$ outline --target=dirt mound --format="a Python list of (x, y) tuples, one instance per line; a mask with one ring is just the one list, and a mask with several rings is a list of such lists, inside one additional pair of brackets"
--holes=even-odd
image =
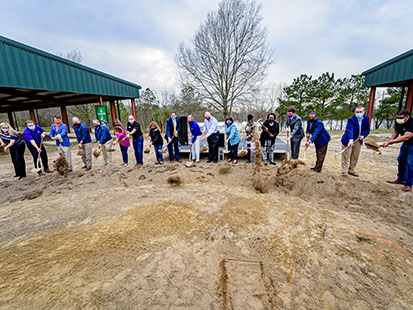
[(183, 183), (183, 178), (178, 175), (174, 175), (169, 177), (168, 176), (167, 183), (173, 186), (178, 186)]
[(225, 164), (221, 166), (218, 171), (220, 175), (221, 174), (225, 174), (228, 173), (231, 169), (231, 165), (229, 164)]
[(54, 162), (54, 169), (61, 175), (65, 175), (66, 177), (69, 168), (68, 164), (63, 154), (61, 152), (59, 156)]

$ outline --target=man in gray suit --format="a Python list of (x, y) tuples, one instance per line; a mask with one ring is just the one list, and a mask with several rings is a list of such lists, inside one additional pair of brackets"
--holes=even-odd
[(287, 115), (287, 120), (285, 126), (287, 131), (290, 131), (290, 135), (288, 139), (290, 140), (291, 150), (291, 158), (294, 159), (298, 159), (299, 156), (301, 140), (303, 139), (304, 135), (304, 131), (302, 125), (302, 119), (296, 114), (296, 110), (294, 106), (292, 106), (288, 108)]

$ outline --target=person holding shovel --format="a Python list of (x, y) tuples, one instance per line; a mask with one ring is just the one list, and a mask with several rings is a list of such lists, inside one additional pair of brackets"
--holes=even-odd
[(382, 144), (381, 147), (387, 147), (392, 144), (403, 143), (400, 148), (400, 152), (398, 158), (398, 179), (391, 181), (387, 181), (388, 183), (393, 184), (404, 184), (403, 191), (405, 192), (409, 192), (412, 190), (413, 178), (413, 119), (407, 110), (402, 110), (397, 113), (396, 118), (396, 122), (395, 129), (390, 140)]
[(207, 163), (212, 163), (210, 162), (216, 163), (218, 162), (219, 144), (219, 129), (218, 122), (215, 117), (212, 116), (210, 112), (206, 111), (204, 115), (205, 117), (204, 125), (203, 127), (204, 139), (207, 140), (208, 145), (209, 149), (208, 155), (208, 159)]
[(173, 163), (174, 159), (174, 153), (175, 155), (175, 159), (179, 162), (183, 162), (180, 158), (180, 154), (178, 142), (179, 142), (178, 136), (179, 128), (179, 117), (177, 117), (175, 112), (171, 112), (171, 116), (166, 122), (166, 127), (165, 138), (168, 142), (168, 150), (170, 162)]
[(361, 147), (363, 143), (363, 139), (367, 137), (370, 131), (370, 121), (368, 116), (364, 115), (365, 111), (364, 107), (357, 107), (355, 110), (355, 115), (348, 119), (345, 132), (343, 135), (341, 140), (343, 153), (342, 154), (342, 176), (346, 178), (350, 175), (357, 177), (359, 176), (355, 170), (358, 160), (360, 153)]
[(304, 131), (302, 125), (302, 119), (296, 114), (296, 110), (294, 106), (290, 106), (287, 111), (287, 118), (285, 126), (288, 133), (289, 131), (289, 135), (287, 138), (290, 143), (291, 147), (291, 159), (298, 159), (299, 157), (301, 140), (303, 139), (304, 135)]
[(17, 132), (7, 123), (0, 123), (0, 144), (3, 148), (5, 152), (9, 149), (12, 162), (14, 167), (15, 173), (14, 177), (19, 179), (19, 180), (26, 177), (26, 170), (24, 156), (25, 148), (25, 144), (20, 138)]
[(136, 161), (136, 165), (143, 165), (143, 151), (144, 139), (140, 124), (136, 121), (133, 115), (129, 115), (128, 119), (127, 130), (127, 137), (128, 139), (131, 134), (132, 136), (132, 142)]
[(233, 161), (233, 164), (237, 164), (238, 160), (238, 155), (237, 157), (239, 144), (241, 141), (239, 132), (232, 118), (230, 117), (226, 117), (225, 124), (226, 122), (226, 129), (225, 127), (226, 135), (226, 142), (230, 151), (229, 156), (229, 160), (227, 161)]
[(83, 164), (85, 165), (81, 168), (86, 170), (84, 171), (90, 171), (92, 168), (92, 142), (89, 130), (87, 126), (81, 123), (79, 118), (77, 117), (73, 117), (72, 119), (73, 127), (78, 143), (79, 149), (84, 151), (82, 158)]
[(108, 149), (111, 149), (113, 145), (113, 140), (111, 135), (107, 126), (101, 124), (99, 120), (95, 119), (93, 120), (93, 124), (95, 127), (95, 136), (96, 140), (98, 143), (98, 147), (102, 150), (103, 158), (105, 163), (104, 167), (110, 168), (112, 164), (112, 156), (111, 152), (108, 152)]
[(40, 163), (39, 156), (40, 154), (41, 161), (43, 165), (44, 172), (49, 173), (53, 172), (49, 169), (48, 162), (48, 158), (46, 150), (43, 144), (43, 139), (45, 136), (45, 131), (39, 126), (35, 125), (32, 120), (28, 120), (24, 123), (26, 124), (26, 128), (23, 133), (24, 138), (27, 146), (29, 150), (32, 155), (35, 167), (39, 176), (43, 176), (44, 174), (42, 171), (42, 166)]
[(264, 165), (268, 165), (268, 159), (271, 165), (275, 165), (274, 158), (274, 147), (276, 138), (279, 133), (279, 124), (275, 120), (275, 114), (270, 112), (267, 116), (267, 120), (262, 124), (262, 131), (260, 137), (260, 141), (262, 148), (262, 152), (264, 163)]
[(194, 120), (192, 115), (188, 115), (187, 120), (189, 124), (192, 137), (190, 145), (192, 155), (192, 159), (195, 163), (199, 163), (200, 161), (200, 142), (202, 134), (201, 130), (199, 126)]
[(149, 132), (150, 146), (154, 147), (156, 159), (156, 163), (154, 164), (163, 164), (163, 154), (159, 151), (162, 149), (163, 145), (163, 141), (159, 128), (158, 124), (155, 122), (151, 122), (150, 125), (150, 134)]
[(116, 137), (116, 139), (114, 143), (113, 142), (114, 147), (118, 142), (121, 151), (123, 163), (123, 167), (128, 165), (128, 149), (130, 146), (130, 140), (127, 136), (126, 130), (124, 128), (119, 120), (115, 120), (114, 125), (114, 133)]
[(67, 134), (68, 133), (67, 128), (67, 127), (62, 121), (60, 116), (54, 116), (54, 123), (51, 125), (50, 136), (51, 139), (56, 141), (56, 146), (62, 151), (69, 168), (69, 172), (73, 171), (71, 155), (71, 151), (70, 148), (71, 144)]
[(322, 168), (325, 158), (327, 152), (328, 144), (331, 139), (330, 135), (325, 128), (323, 123), (317, 116), (317, 112), (311, 112), (309, 115), (309, 119), (307, 123), (307, 129), (306, 131), (307, 135), (307, 139), (306, 148), (311, 144), (309, 143), (314, 143), (316, 150), (316, 163), (314, 167), (309, 169), (315, 172), (320, 173), (322, 170)]
[(245, 141), (247, 148), (247, 153), (248, 163), (251, 163), (251, 159), (252, 159), (251, 153), (252, 145), (256, 130), (256, 124), (253, 120), (253, 115), (249, 114), (247, 117), (247, 123), (245, 127), (245, 133), (246, 133), (245, 137)]

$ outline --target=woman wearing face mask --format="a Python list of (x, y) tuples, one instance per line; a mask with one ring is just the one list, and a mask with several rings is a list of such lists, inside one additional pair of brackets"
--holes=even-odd
[(154, 164), (163, 164), (163, 154), (159, 152), (162, 148), (163, 144), (163, 140), (160, 132), (158, 124), (155, 122), (151, 122), (150, 125), (150, 131), (149, 135), (150, 141), (150, 146), (154, 145), (153, 146), (155, 151), (156, 159), (156, 163)]
[(11, 159), (14, 166), (15, 172), (15, 177), (21, 179), (26, 177), (26, 170), (24, 156), (25, 148), (25, 144), (20, 138), (16, 131), (7, 123), (0, 123), (0, 144), (4, 149), (4, 151), (10, 150)]
[(127, 166), (128, 164), (128, 149), (130, 146), (130, 140), (127, 136), (127, 134), (122, 124), (119, 120), (115, 120), (114, 125), (114, 133), (116, 137), (116, 140), (113, 145), (117, 145), (115, 144), (118, 143), (121, 151), (123, 162), (122, 166)]
[(275, 114), (270, 112), (267, 116), (267, 120), (263, 123), (262, 130), (260, 137), (260, 143), (261, 143), (264, 165), (268, 165), (268, 160), (269, 158), (270, 164), (275, 165), (274, 158), (274, 147), (276, 138), (279, 133), (279, 124), (275, 120)]
[(411, 116), (407, 110), (402, 110), (397, 113), (396, 118), (396, 122), (395, 129), (390, 140), (381, 145), (383, 147), (387, 147), (392, 144), (403, 143), (400, 148), (400, 152), (398, 158), (398, 172), (397, 179), (392, 181), (387, 181), (388, 183), (393, 184), (403, 184), (404, 186), (402, 190), (409, 193), (412, 189), (413, 179), (413, 120)]
[(226, 117), (226, 142), (228, 145), (228, 149), (230, 150), (228, 162), (233, 161), (233, 164), (237, 164), (238, 160), (237, 153), (238, 155), (238, 147), (241, 140), (240, 137), (238, 130), (231, 117)]

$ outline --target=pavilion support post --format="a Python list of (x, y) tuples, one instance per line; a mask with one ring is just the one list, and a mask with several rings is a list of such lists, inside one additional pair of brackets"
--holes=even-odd
[(99, 105), (102, 106), (103, 104), (103, 100), (102, 96), (99, 96)]
[(37, 122), (35, 114), (34, 109), (31, 109), (29, 110), (30, 114), (30, 118), (34, 123), (35, 125)]
[(6, 112), (8, 113), (9, 122), (10, 126), (14, 129), (16, 129), (16, 125), (13, 114), (11, 111)]
[(408, 112), (411, 113), (412, 111), (413, 95), (413, 82), (411, 82), (408, 89), (406, 104), (406, 110), (410, 111)]
[(135, 120), (137, 119), (136, 114), (135, 99), (131, 99), (132, 114)]
[(373, 112), (374, 107), (375, 95), (376, 91), (376, 87), (374, 86), (375, 87), (371, 87), (369, 101), (368, 108), (368, 112), (367, 114), (370, 120), (370, 124), (371, 124)]
[(63, 123), (67, 125), (67, 129), (69, 133), (70, 131), (70, 127), (68, 119), (66, 107), (65, 105), (61, 105), (61, 109), (62, 119)]
[(110, 99), (111, 117), (112, 115), (112, 123), (113, 125), (116, 119), (117, 119), (116, 114), (116, 109), (115, 104), (113, 99)]
[(403, 106), (403, 102), (405, 91), (405, 87), (402, 87), (402, 90), (400, 98), (398, 107), (398, 111), (400, 111), (401, 110)]

